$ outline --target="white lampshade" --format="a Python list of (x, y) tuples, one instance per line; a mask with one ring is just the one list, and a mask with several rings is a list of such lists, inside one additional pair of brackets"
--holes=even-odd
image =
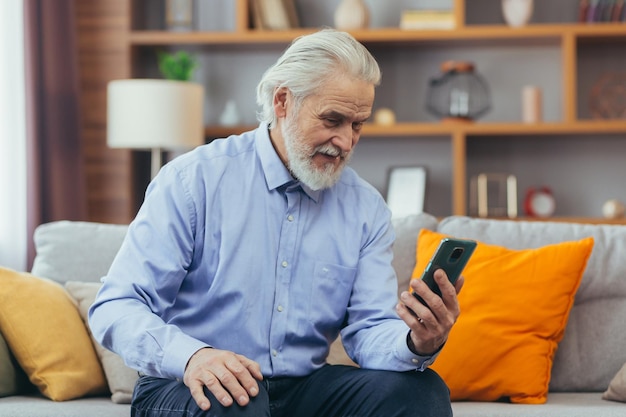
[(110, 148), (152, 149), (151, 175), (154, 178), (161, 166), (161, 150), (181, 150), (193, 148), (204, 143), (203, 105), (204, 90), (202, 85), (190, 82), (167, 80), (142, 79), (112, 80), (108, 85), (108, 97), (107, 114), (108, 120), (107, 143)]
[(192, 148), (204, 143), (203, 106), (204, 91), (202, 85), (196, 83), (179, 81), (143, 79), (112, 80), (108, 85), (108, 120), (107, 143), (110, 148), (122, 148), (149, 149), (157, 148), (168, 149), (179, 149)]

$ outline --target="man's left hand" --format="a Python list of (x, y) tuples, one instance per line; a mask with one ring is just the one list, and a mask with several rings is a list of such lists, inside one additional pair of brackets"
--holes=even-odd
[(457, 295), (463, 286), (464, 278), (460, 276), (453, 287), (449, 281), (444, 270), (438, 269), (433, 275), (442, 293), (441, 297), (431, 291), (425, 283), (418, 279), (411, 280), (411, 289), (417, 293), (428, 305), (427, 307), (419, 301), (408, 291), (404, 291), (401, 295), (401, 302), (397, 305), (396, 309), (400, 317), (410, 328), (410, 338), (409, 347), (414, 353), (425, 356), (433, 354), (441, 348), (447, 339), (450, 331), (460, 314), (460, 310)]

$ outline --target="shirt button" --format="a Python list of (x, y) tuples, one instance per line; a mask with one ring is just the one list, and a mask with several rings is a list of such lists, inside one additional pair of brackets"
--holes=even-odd
[(282, 305), (279, 305), (277, 308), (278, 311), (281, 312), (284, 310), (284, 309)]
[(287, 219), (290, 223), (291, 222), (294, 220), (294, 216), (292, 215), (288, 215)]
[(419, 360), (414, 358), (413, 360), (412, 358), (412, 362), (415, 364), (419, 364)]
[(288, 266), (288, 262), (287, 261), (283, 261), (282, 264), (281, 264), (283, 268), (286, 268)]
[(279, 353), (275, 350), (272, 350), (271, 353), (273, 357), (276, 357), (278, 354)]

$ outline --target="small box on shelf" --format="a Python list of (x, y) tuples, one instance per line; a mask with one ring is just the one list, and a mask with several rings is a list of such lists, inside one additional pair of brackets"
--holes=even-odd
[(295, 7), (294, 0), (251, 0), (251, 7), (252, 23), (254, 28), (260, 30), (285, 30), (299, 28), (299, 21)]
[(449, 10), (403, 10), (400, 21), (400, 29), (407, 30), (423, 30), (436, 29), (450, 30), (456, 28), (455, 16), (453, 11)]

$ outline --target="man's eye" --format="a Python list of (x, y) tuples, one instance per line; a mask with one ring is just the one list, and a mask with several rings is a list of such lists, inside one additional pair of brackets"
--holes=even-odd
[(363, 125), (363, 122), (354, 122), (352, 125), (353, 129), (358, 131), (359, 129), (360, 131)]
[(339, 124), (340, 122), (339, 120), (335, 119), (326, 119), (326, 122), (331, 125), (335, 126)]

